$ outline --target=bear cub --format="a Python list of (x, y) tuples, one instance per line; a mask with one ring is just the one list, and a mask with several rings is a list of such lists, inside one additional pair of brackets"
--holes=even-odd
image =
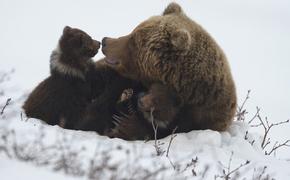
[(86, 33), (79, 29), (67, 26), (63, 29), (63, 33), (59, 40), (57, 48), (52, 53), (50, 59), (50, 76), (40, 83), (32, 92), (24, 103), (23, 108), (27, 116), (27, 117), (40, 119), (51, 125), (59, 125), (64, 128), (73, 129), (77, 121), (81, 120), (84, 111), (86, 107), (97, 94), (99, 88), (95, 87), (94, 80), (95, 65), (91, 58), (96, 55), (100, 47), (100, 42), (93, 39)]
[(169, 124), (172, 123), (179, 110), (181, 102), (180, 101), (176, 93), (173, 89), (171, 89), (166, 86), (159, 83), (156, 83), (152, 84), (148, 92), (148, 93), (143, 94), (139, 94), (138, 101), (138, 109), (143, 115), (146, 120), (150, 123), (153, 116), (154, 121), (159, 128), (164, 128), (166, 129)]
[(97, 88), (102, 86), (101, 91), (98, 96), (94, 99), (92, 101), (87, 107), (85, 111), (84, 116), (80, 122), (76, 125), (76, 129), (88, 131), (95, 131), (101, 135), (106, 135), (110, 130), (110, 129), (114, 127), (113, 115), (119, 112), (127, 112), (127, 105), (125, 101), (120, 102), (120, 98), (122, 95), (124, 90), (130, 88), (137, 92), (141, 92), (144, 88), (142, 84), (137, 81), (133, 81), (129, 79), (119, 75), (116, 71), (109, 67), (104, 64), (104, 60), (100, 60), (96, 62), (96, 71), (94, 77), (100, 78), (94, 83)]
[(153, 125), (158, 128), (157, 138), (165, 137), (169, 130), (168, 126), (169, 127), (174, 121), (181, 106), (181, 103), (176, 93), (171, 89), (159, 83), (152, 84), (147, 92), (133, 92), (133, 90), (124, 90), (120, 100), (117, 104), (117, 109), (119, 113), (113, 116), (115, 126), (107, 135), (110, 137), (114, 137), (121, 138), (127, 140), (135, 140), (150, 139), (154, 138), (154, 134)]

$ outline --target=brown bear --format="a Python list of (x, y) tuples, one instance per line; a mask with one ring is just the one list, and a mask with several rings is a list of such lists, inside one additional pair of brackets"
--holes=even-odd
[(102, 86), (101, 82), (97, 84), (92, 82), (100, 81), (99, 76), (95, 74), (95, 65), (91, 58), (97, 53), (100, 46), (100, 42), (94, 40), (86, 33), (81, 30), (67, 26), (63, 29), (63, 33), (58, 43), (57, 49), (53, 51), (50, 58), (50, 67), (51, 75), (39, 84), (32, 92), (24, 103), (23, 108), (27, 116), (28, 117), (40, 119), (51, 125), (55, 125), (58, 124), (65, 128), (74, 129), (76, 122), (80, 120), (86, 107), (97, 94), (101, 92), (104, 87), (93, 87), (96, 86)]
[(154, 127), (158, 127), (158, 131), (157, 138), (163, 137), (164, 129), (167, 134), (167, 127), (175, 118), (179, 110), (180, 102), (178, 98), (176, 93), (173, 93), (174, 91), (159, 83), (153, 83), (147, 92), (135, 92), (130, 89), (132, 91), (125, 90), (122, 95), (121, 100), (117, 104), (117, 113), (113, 116), (115, 127), (110, 131), (106, 134), (110, 137), (116, 137), (128, 140), (135, 140), (150, 139), (154, 138), (153, 124), (154, 122)]
[(197, 129), (209, 129), (223, 131), (231, 124), (236, 110), (236, 93), (235, 86), (227, 59), (222, 50), (215, 41), (202, 27), (185, 15), (180, 6), (175, 3), (171, 3), (164, 11), (162, 15), (152, 17), (138, 25), (130, 34), (116, 39), (112, 38), (103, 38), (102, 43), (102, 50), (106, 57), (105, 59), (106, 63), (122, 75), (132, 79), (141, 81), (147, 87), (154, 83), (161, 83), (170, 88), (175, 90), (181, 102), (181, 107), (174, 121), (168, 123), (168, 135), (177, 126), (177, 132), (186, 132)]

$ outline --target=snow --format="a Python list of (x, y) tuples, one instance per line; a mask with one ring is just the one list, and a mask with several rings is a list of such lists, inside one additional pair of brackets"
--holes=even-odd
[(77, 178), (73, 177), (70, 177), (60, 173), (53, 173), (44, 168), (40, 168), (35, 166), (29, 165), (26, 163), (20, 162), (16, 160), (12, 160), (2, 155), (0, 157), (1, 162), (0, 165), (1, 179), (4, 180), (24, 179), (37, 180), (41, 179), (45, 179), (44, 177), (48, 178), (46, 179), (61, 180), (66, 179), (71, 180), (69, 179), (73, 180)]
[[(138, 179), (145, 176), (133, 176), (134, 173), (145, 169), (150, 172), (164, 168), (160, 174), (148, 179), (161, 179), (165, 178), (174, 179), (199, 179), (205, 170), (205, 179), (213, 179), (215, 175), (222, 175), (222, 169), (226, 168), (231, 160), (231, 171), (247, 161), (251, 162), (240, 169), (241, 177), (249, 178), (260, 175), (265, 165), (267, 167), (263, 177), (268, 176), (277, 179), (284, 179), (290, 176), (290, 162), (285, 160), (280, 160), (271, 156), (265, 156), (263, 151), (259, 146), (259, 139), (250, 133), (248, 136), (257, 139), (253, 146), (248, 141), (244, 139), (246, 131), (249, 131), (248, 123), (235, 121), (231, 126), (228, 131), (220, 132), (209, 130), (204, 130), (194, 131), (187, 133), (181, 133), (172, 139), (172, 143), (169, 149), (168, 158), (166, 156), (168, 146), (172, 136), (167, 137), (158, 141), (159, 147), (165, 152), (158, 157), (154, 145), (156, 141), (126, 141), (119, 139), (112, 139), (99, 135), (94, 132), (89, 132), (66, 130), (56, 126), (47, 125), (36, 119), (20, 120), (19, 116), (14, 118), (4, 119), (0, 120), (0, 134), (2, 138), (0, 141), (0, 146), (6, 147), (8, 154), (0, 151), (0, 174), (8, 179), (28, 178), (32, 177), (36, 179), (40, 177), (43, 179), (64, 179), (69, 178), (84, 179), (95, 177), (91, 175), (91, 160), (95, 160), (103, 170), (96, 179), (101, 178), (108, 179), (113, 177), (117, 174), (119, 179), (131, 177)], [(71, 168), (66, 169), (61, 165), (57, 165), (60, 161), (65, 156)], [(187, 164), (197, 158), (197, 163), (186, 168)], [(192, 176), (192, 168), (196, 172), (196, 176)], [(109, 167), (114, 167), (112, 172)], [(4, 141), (4, 135), (8, 141)], [(12, 173), (12, 171), (18, 172), (19, 169), (19, 173)]]
[[(263, 177), (268, 175), (276, 179), (289, 179), (290, 173), (289, 148), (285, 148), (278, 151), (276, 156), (265, 156), (263, 151), (260, 147), (262, 132), (250, 127), (246, 122), (234, 122), (227, 132), (219, 132), (208, 130), (179, 134), (173, 139), (168, 159), (165, 152), (162, 156), (157, 156), (154, 146), (154, 141), (145, 142), (137, 141), (130, 142), (100, 136), (93, 132), (72, 131), (46, 125), (35, 119), (20, 119), (21, 105), (27, 94), (42, 80), (49, 74), (49, 57), (51, 52), (55, 47), (64, 25), (81, 28), (98, 40), (105, 36), (117, 37), (130, 33), (135, 26), (152, 15), (159, 14), (170, 1), (156, 1), (152, 0), (142, 1), (131, 1), (127, 0), (119, 1), (58, 1), (54, 0), (42, 2), (35, 0), (20, 1), (14, 0), (1, 0), (0, 5), (0, 19), (1, 23), (0, 38), (0, 74), (15, 67), (15, 71), (11, 76), (9, 81), (0, 84), (0, 108), (10, 96), (13, 102), (5, 109), (5, 115), (0, 117), (0, 169), (1, 179), (87, 179), (105, 179), (117, 173), (119, 179), (134, 174), (136, 170), (142, 174), (148, 168), (151, 173), (158, 168), (166, 167), (156, 179), (179, 179), (192, 178), (192, 168), (197, 173), (196, 180), (200, 178), (205, 171), (205, 179), (214, 179), (214, 175), (222, 175), (222, 169), (231, 162), (231, 169), (235, 168), (249, 160), (250, 163), (241, 168), (242, 175), (250, 179), (258, 179), (265, 165), (267, 167)], [(214, 37), (224, 50), (229, 60), (237, 88), (240, 103), (243, 99), (248, 89), (252, 89), (251, 99), (247, 106), (249, 111), (248, 118), (253, 114), (256, 105), (262, 106), (261, 113), (273, 122), (283, 121), (290, 118), (289, 110), (290, 104), (289, 63), (290, 53), (289, 49), (290, 35), (290, 3), (286, 0), (243, 0), (233, 2), (228, 0), (212, 1), (182, 1), (177, 1), (187, 14), (199, 23)], [(70, 164), (82, 167), (74, 172), (67, 171), (63, 168), (56, 170), (57, 160), (61, 159), (62, 155), (66, 155), (75, 162)], [(290, 126), (288, 124), (272, 130), (271, 138), (281, 141), (290, 139)], [(98, 178), (91, 174), (89, 169), (92, 158), (99, 162), (105, 162), (107, 157), (111, 157), (107, 165), (96, 164), (105, 169)], [(162, 150), (166, 150), (170, 140), (170, 136), (159, 141)], [(17, 156), (14, 148), (17, 144), (21, 149), (22, 154)], [(9, 154), (1, 150), (3, 144), (8, 148)], [(113, 170), (106, 166), (118, 164), (117, 169)], [(103, 53), (99, 52), (95, 59), (101, 58)], [(36, 158), (32, 160), (22, 160), (23, 157)], [(8, 143), (3, 140), (3, 135), (8, 138)], [(248, 130), (248, 141), (244, 138)], [(197, 163), (191, 162), (197, 157)], [(187, 163), (192, 165), (186, 169)], [(254, 140), (254, 145), (249, 144)]]

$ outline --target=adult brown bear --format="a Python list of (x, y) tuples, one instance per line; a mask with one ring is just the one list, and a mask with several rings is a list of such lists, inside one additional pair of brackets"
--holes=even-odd
[(182, 106), (174, 121), (169, 123), (166, 127), (168, 131), (163, 135), (168, 135), (177, 126), (178, 128), (176, 132), (186, 132), (197, 129), (209, 129), (223, 131), (231, 124), (236, 110), (236, 93), (235, 86), (227, 59), (222, 50), (214, 40), (202, 27), (185, 15), (180, 6), (175, 3), (171, 3), (164, 11), (162, 15), (152, 17), (138, 25), (130, 34), (116, 39), (112, 38), (104, 38), (102, 41), (102, 50), (106, 57), (105, 59), (106, 63), (122, 75), (131, 79), (140, 81), (147, 87), (154, 83), (160, 83), (175, 90), (181, 101)]

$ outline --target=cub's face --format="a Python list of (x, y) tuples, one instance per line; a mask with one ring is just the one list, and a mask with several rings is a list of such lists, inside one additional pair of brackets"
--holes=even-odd
[(63, 31), (63, 33), (59, 41), (59, 45), (62, 52), (68, 56), (70, 56), (80, 58), (90, 58), (96, 55), (100, 46), (100, 42), (97, 41), (91, 38), (88, 34), (81, 30), (76, 28), (72, 28), (68, 26), (66, 26)]

